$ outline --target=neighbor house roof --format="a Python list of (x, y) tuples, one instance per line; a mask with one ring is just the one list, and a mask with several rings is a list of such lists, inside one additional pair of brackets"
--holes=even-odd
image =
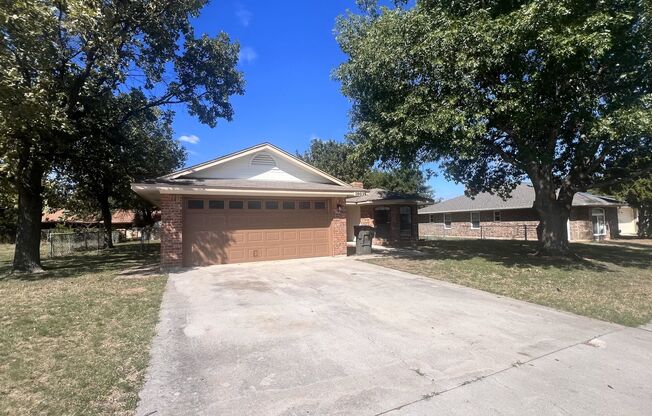
[[(464, 195), (454, 198), (432, 205), (426, 207), (419, 210), (419, 214), (477, 211), (521, 209), (532, 208), (535, 198), (535, 192), (532, 184), (519, 184), (511, 193), (511, 197), (506, 200), (495, 194), (481, 193), (472, 198), (468, 197)], [(575, 193), (572, 206), (593, 206), (597, 207), (612, 206), (622, 206), (627, 204), (611, 197), (591, 194), (585, 192)]]
[(376, 204), (391, 203), (415, 203), (421, 205), (432, 204), (432, 199), (423, 197), (416, 194), (410, 194), (397, 192), (393, 192), (378, 188), (376, 188), (366, 191), (358, 189), (358, 193), (364, 192), (364, 194), (349, 198), (346, 200), (347, 204), (352, 205)]
[[(41, 221), (43, 223), (57, 223), (80, 224), (97, 224), (103, 222), (101, 218), (90, 216), (83, 217), (74, 214), (69, 211), (62, 209), (56, 210), (57, 211), (43, 213)], [(115, 210), (112, 215), (112, 224), (129, 224), (134, 222), (135, 218), (135, 214), (133, 211), (125, 210)]]
[[(303, 196), (310, 197), (346, 197), (356, 195), (358, 189), (312, 166), (298, 158), (268, 143), (264, 143), (150, 180), (132, 184), (132, 189), (140, 195), (155, 204), (159, 202), (161, 194), (199, 195), (228, 195), (248, 197), (258, 197), (262, 196), (281, 197)], [(276, 162), (283, 163), (278, 166)]]

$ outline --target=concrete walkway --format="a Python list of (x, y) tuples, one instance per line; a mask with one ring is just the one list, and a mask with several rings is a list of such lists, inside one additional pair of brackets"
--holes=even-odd
[(343, 258), (325, 258), (199, 268), (171, 275), (165, 295), (145, 387), (140, 394), (139, 415), (579, 415), (649, 415), (652, 408), (652, 332), (643, 328), (626, 328), (479, 291)]

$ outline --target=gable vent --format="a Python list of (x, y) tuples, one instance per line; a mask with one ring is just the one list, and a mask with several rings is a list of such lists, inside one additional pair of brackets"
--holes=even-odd
[(272, 156), (268, 154), (264, 153), (260, 153), (253, 157), (251, 164), (253, 166), (268, 166), (275, 167), (276, 163)]

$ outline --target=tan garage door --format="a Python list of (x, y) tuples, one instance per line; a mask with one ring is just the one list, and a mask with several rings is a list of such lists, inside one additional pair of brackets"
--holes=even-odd
[(307, 257), (328, 256), (330, 252), (329, 226), (330, 222), (328, 200), (270, 199), (195, 199), (189, 198), (184, 200), (184, 218), (183, 245), (184, 265), (189, 266), (300, 258)]

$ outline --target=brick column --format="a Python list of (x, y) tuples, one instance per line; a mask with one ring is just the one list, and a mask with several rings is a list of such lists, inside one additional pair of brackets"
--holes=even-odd
[(183, 266), (183, 246), (182, 241), (183, 219), (183, 200), (181, 195), (161, 194), (161, 264), (164, 269), (179, 267)]
[[(347, 240), (346, 207), (345, 199), (341, 198), (333, 198), (331, 201), (331, 217), (330, 230), (332, 253), (330, 254), (334, 256), (347, 254)], [(341, 207), (338, 211), (338, 205)]]

